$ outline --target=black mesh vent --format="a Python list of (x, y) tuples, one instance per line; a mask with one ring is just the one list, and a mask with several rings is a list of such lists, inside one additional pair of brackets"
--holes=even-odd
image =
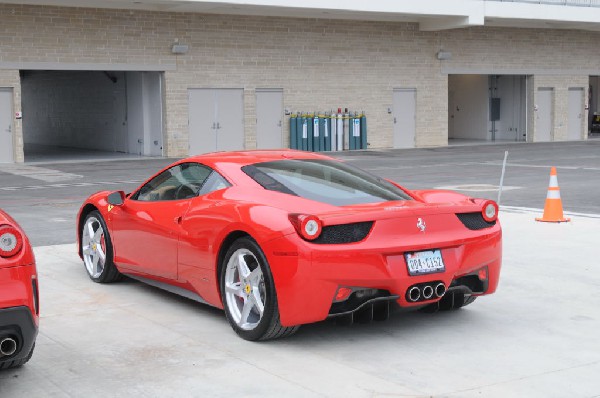
[(311, 243), (324, 244), (341, 244), (358, 242), (364, 239), (368, 234), (372, 228), (373, 222), (358, 222), (360, 223), (343, 224), (323, 227), (321, 235)]
[(471, 213), (460, 213), (456, 215), (459, 219), (468, 229), (473, 230), (479, 230), (491, 227), (495, 225), (496, 221), (491, 222), (487, 222), (483, 217), (482, 212), (475, 212)]

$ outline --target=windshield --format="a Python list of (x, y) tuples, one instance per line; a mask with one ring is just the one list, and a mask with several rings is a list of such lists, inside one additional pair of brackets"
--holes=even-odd
[(266, 189), (293, 195), (316, 201), (338, 206), (405, 200), (411, 200), (410, 196), (394, 185), (380, 178), (361, 170), (338, 161), (308, 159), (310, 160), (281, 160), (261, 163), (245, 166), (241, 169), (259, 184)]

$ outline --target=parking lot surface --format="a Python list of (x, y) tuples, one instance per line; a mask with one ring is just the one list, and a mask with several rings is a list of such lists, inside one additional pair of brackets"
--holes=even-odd
[(328, 321), (302, 327), (296, 335), (283, 340), (258, 343), (243, 341), (231, 329), (221, 311), (130, 280), (106, 286), (90, 282), (72, 244), (36, 248), (41, 286), (42, 318), (36, 351), (30, 363), (20, 369), (0, 372), (0, 397), (261, 397), (311, 397), (596, 397), (600, 395), (600, 341), (597, 337), (600, 326), (600, 268), (597, 261), (597, 235), (600, 230), (600, 218), (576, 217), (568, 224), (535, 223), (533, 213), (501, 210), (504, 233), (504, 261), (498, 293), (481, 298), (462, 310), (433, 314), (397, 312), (388, 321), (342, 327)]

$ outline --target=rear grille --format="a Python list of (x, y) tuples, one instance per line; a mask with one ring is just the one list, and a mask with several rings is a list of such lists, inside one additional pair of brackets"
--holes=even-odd
[(366, 238), (372, 227), (373, 222), (358, 222), (360, 223), (343, 224), (323, 227), (321, 235), (316, 239), (312, 241), (312, 243), (323, 244), (341, 244), (358, 242)]
[(464, 225), (466, 227), (471, 230), (479, 230), (491, 227), (495, 225), (496, 221), (491, 222), (487, 222), (483, 217), (482, 212), (475, 212), (471, 213), (461, 213), (455, 214)]

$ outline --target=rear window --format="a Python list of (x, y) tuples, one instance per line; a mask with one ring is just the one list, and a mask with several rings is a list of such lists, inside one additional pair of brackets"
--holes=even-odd
[(265, 189), (289, 194), (316, 201), (338, 206), (405, 200), (411, 200), (410, 196), (394, 185), (380, 178), (354, 167), (338, 161), (309, 159), (311, 160), (281, 160), (254, 164), (242, 167), (244, 172)]

